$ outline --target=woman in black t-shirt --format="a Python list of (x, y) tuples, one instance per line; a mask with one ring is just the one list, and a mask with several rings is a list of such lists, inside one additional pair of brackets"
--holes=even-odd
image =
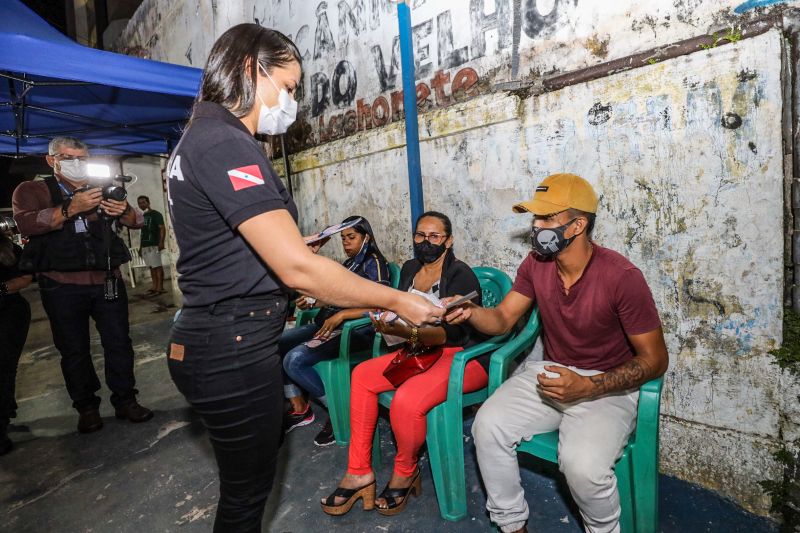
[(4, 455), (12, 450), (13, 444), (7, 435), (7, 428), (11, 418), (16, 417), (15, 384), (17, 367), (27, 336), (31, 317), (29, 304), (18, 292), (32, 282), (32, 276), (20, 272), (17, 267), (22, 249), (11, 241), (6, 232), (0, 232), (0, 455)]
[(256, 139), (254, 134), (281, 135), (294, 120), (297, 108), (295, 94), (302, 78), (300, 51), (284, 34), (255, 24), (241, 24), (226, 31), (211, 49), (190, 121), (168, 164), (168, 193), (172, 223), (180, 253), (177, 265), (184, 306), (171, 332), (168, 361), (171, 378), (206, 425), (219, 468), (220, 496), (214, 528), (217, 532), (260, 532), (265, 502), (270, 492), (276, 468), (277, 451), (282, 433), (283, 403), (281, 367), (278, 346), (288, 305), (288, 288), (339, 307), (389, 308), (415, 324), (431, 323), (444, 312), (422, 298), (367, 281), (330, 259), (312, 253), (296, 225), (297, 209)]

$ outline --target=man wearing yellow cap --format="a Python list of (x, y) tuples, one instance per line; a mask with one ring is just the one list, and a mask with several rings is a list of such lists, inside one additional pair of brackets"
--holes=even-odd
[(665, 372), (669, 363), (660, 321), (650, 290), (640, 270), (619, 253), (592, 243), (591, 236), (599, 199), (589, 182), (571, 173), (550, 175), (537, 187), (532, 200), (513, 206), (514, 212), (534, 214), (531, 241), (534, 251), (521, 263), (512, 289), (499, 306), (491, 309), (468, 305), (453, 312), (445, 319), (453, 324), (467, 321), (480, 332), (493, 335), (505, 333), (536, 304), (542, 320), (545, 361), (528, 362), (484, 403), (477, 415), (472, 428), (479, 465), (488, 495), (487, 507), (493, 520), (506, 533), (524, 531), (529, 512), (521, 484), (515, 449), (519, 442), (534, 435), (559, 429), (559, 464), (582, 515), (586, 530), (592, 533), (619, 532), (620, 502), (613, 468), (635, 426), (639, 386)]

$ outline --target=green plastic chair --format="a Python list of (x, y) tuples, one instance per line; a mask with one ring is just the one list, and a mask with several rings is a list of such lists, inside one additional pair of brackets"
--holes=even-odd
[[(343, 325), (340, 337), (339, 354), (338, 358), (322, 361), (313, 366), (324, 384), (328, 406), (328, 410), (337, 444), (344, 446), (349, 442), (350, 434), (350, 376), (352, 367), (371, 356), (373, 351), (367, 349), (351, 353), (351, 339), (352, 333), (355, 329), (371, 324), (369, 317), (346, 321)], [(296, 328), (310, 323), (319, 311), (319, 308), (299, 311), (296, 316)], [(400, 267), (391, 262), (388, 266), (390, 273), (390, 285), (396, 289), (399, 283)]]
[[(427, 434), (426, 439), (432, 474), (441, 516), (447, 520), (456, 521), (467, 517), (463, 431), (463, 408), (483, 402), (487, 397), (487, 388), (463, 395), (464, 368), (470, 360), (498, 349), (511, 337), (509, 333), (494, 337), (456, 354), (452, 364), (446, 401), (433, 408), (427, 415)], [(512, 286), (511, 279), (504, 273), (496, 269), (487, 267), (474, 267), (474, 271), (479, 280), (482, 291), (483, 306), (493, 307), (500, 303)], [(372, 449), (374, 469), (378, 469), (381, 463), (379, 430), (376, 426)], [(394, 391), (379, 394), (379, 403), (388, 408), (394, 395)], [(380, 340), (376, 334), (376, 346), (380, 346)], [(384, 349), (377, 349), (374, 355), (379, 355)]]
[[(663, 376), (643, 384), (640, 390), (636, 428), (615, 467), (621, 504), (620, 528), (623, 533), (656, 533), (658, 521), (658, 441), (660, 398), (663, 382)], [(490, 396), (508, 376), (509, 363), (532, 346), (535, 336), (529, 345), (516, 339), (494, 353), (491, 359), (489, 383)], [(524, 452), (553, 463), (558, 463), (558, 430), (534, 436), (530, 441), (522, 441), (517, 448), (517, 452)], [(540, 327), (537, 323), (537, 334)]]

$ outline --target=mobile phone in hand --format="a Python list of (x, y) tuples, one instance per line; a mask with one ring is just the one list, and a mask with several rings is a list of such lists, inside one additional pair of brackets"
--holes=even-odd
[(458, 307), (471, 300), (472, 300), (478, 296), (477, 291), (473, 291), (468, 294), (460, 298), (449, 303), (445, 306), (445, 310), (448, 311), (456, 307)]

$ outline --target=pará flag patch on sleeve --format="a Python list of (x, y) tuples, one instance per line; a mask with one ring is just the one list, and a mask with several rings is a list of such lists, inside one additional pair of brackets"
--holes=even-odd
[(237, 191), (259, 185), (264, 185), (264, 178), (258, 165), (251, 165), (232, 169), (227, 172), (234, 190)]

